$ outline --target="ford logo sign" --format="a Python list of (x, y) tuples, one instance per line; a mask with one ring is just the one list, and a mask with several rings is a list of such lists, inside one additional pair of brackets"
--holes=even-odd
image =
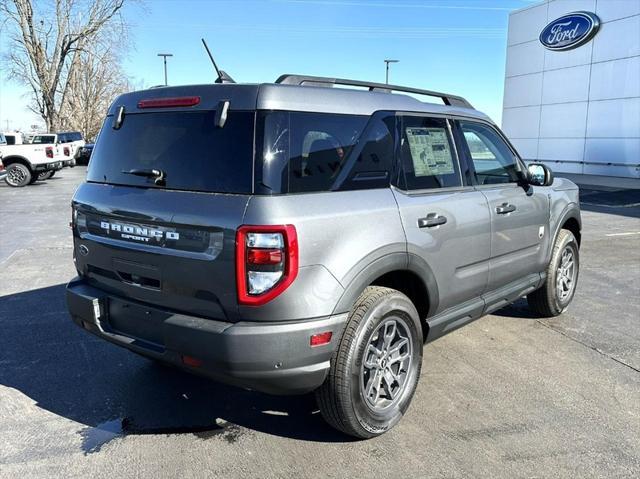
[(598, 31), (600, 24), (600, 20), (595, 14), (587, 12), (574, 12), (561, 17), (550, 23), (546, 26), (540, 35), (539, 40), (547, 49), (557, 51), (573, 49), (589, 41)]

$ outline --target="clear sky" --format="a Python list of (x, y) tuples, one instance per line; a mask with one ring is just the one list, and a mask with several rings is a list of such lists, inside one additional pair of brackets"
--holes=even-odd
[[(273, 82), (281, 73), (299, 73), (384, 82), (384, 58), (399, 59), (399, 63), (391, 66), (390, 82), (460, 94), (500, 124), (505, 63), (508, 15), (510, 11), (527, 6), (531, 0), (147, 0), (144, 6), (128, 6), (124, 14), (131, 27), (131, 45), (126, 56), (125, 69), (137, 84), (147, 87), (163, 83), (163, 65), (157, 53), (172, 53), (175, 57), (168, 59), (169, 85), (206, 83), (214, 79), (212, 68), (199, 40), (206, 38), (218, 64), (238, 82)], [(26, 89), (7, 80), (4, 72), (0, 72), (0, 129), (19, 128), (27, 129), (40, 120), (26, 109)], [(0, 31), (0, 47), (6, 54), (6, 31)]]

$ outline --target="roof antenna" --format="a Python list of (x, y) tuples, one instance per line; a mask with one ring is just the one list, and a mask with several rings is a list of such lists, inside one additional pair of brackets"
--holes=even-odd
[(222, 70), (218, 69), (218, 67), (214, 59), (204, 38), (201, 38), (202, 42), (217, 74), (217, 79), (216, 77), (215, 83), (236, 83), (227, 73)]

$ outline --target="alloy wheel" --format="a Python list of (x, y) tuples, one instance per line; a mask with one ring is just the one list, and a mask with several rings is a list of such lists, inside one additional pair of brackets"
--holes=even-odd
[(13, 167), (15, 168), (8, 168), (6, 180), (12, 186), (18, 186), (26, 180), (26, 173), (20, 168)]
[(573, 248), (568, 244), (562, 251), (556, 275), (556, 288), (558, 300), (563, 302), (571, 296), (575, 285), (576, 272), (577, 272), (574, 252)]
[(398, 403), (402, 396), (411, 373), (412, 361), (412, 340), (411, 333), (404, 320), (398, 317), (389, 317), (381, 323), (370, 337), (363, 358), (360, 383), (362, 395), (367, 405), (374, 411), (380, 411)]

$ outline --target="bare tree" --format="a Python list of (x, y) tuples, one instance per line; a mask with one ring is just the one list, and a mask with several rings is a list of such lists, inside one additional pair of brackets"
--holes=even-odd
[(36, 11), (32, 0), (0, 0), (0, 10), (11, 29), (11, 39), (8, 58), (10, 76), (30, 87), (33, 98), (32, 110), (42, 116), (49, 131), (59, 129), (61, 112), (67, 100), (75, 74), (81, 65), (83, 52), (94, 42), (101, 32), (108, 28), (125, 28), (119, 15), (126, 0), (43, 0), (38, 2)]
[(61, 105), (59, 117), (59, 128), (67, 130), (80, 131), (86, 139), (91, 140), (95, 139), (101, 127), (102, 122), (110, 104), (116, 96), (132, 89), (131, 81), (121, 69), (121, 59), (113, 48), (92, 48), (85, 50), (75, 57), (76, 67), (67, 76), (64, 101)]

